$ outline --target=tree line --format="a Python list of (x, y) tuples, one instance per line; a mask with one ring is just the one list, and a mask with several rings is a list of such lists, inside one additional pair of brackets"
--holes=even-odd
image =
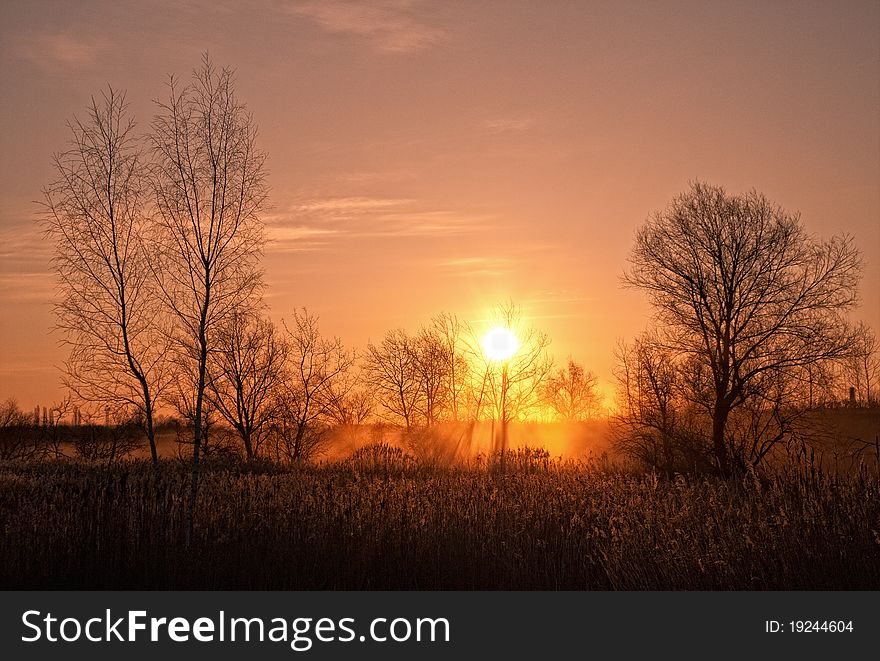
[[(396, 328), (358, 353), (320, 330), (317, 317), (303, 308), (276, 325), (262, 302), (264, 284), (260, 263), (266, 237), (261, 215), (267, 206), (266, 153), (259, 148), (254, 117), (237, 97), (231, 69), (217, 69), (207, 55), (185, 85), (173, 76), (147, 130), (139, 135), (123, 94), (111, 88), (91, 101), (86, 118), (70, 121), (71, 146), (54, 157), (55, 180), (44, 189), (44, 227), (55, 248), (53, 263), (59, 279), (58, 326), (70, 350), (64, 380), (76, 399), (111, 408), (118, 419), (134, 419), (143, 427), (157, 472), (156, 418), (162, 407), (171, 407), (189, 424), (192, 470), (190, 511), (197, 496), (200, 459), (213, 424), (233, 429), (248, 460), (267, 455), (299, 462), (320, 450), (330, 428), (380, 419), (414, 433), (455, 422), (465, 439), (480, 420), (497, 420), (500, 428), (541, 411), (560, 420), (585, 420), (598, 414), (601, 404), (595, 376), (572, 359), (557, 368), (548, 354), (549, 337), (525, 323), (514, 304), (497, 306), (498, 323), (515, 331), (522, 347), (502, 366), (483, 354), (475, 330), (451, 314), (440, 314), (412, 334)], [(698, 181), (664, 210), (650, 217), (637, 235), (624, 283), (648, 293), (654, 314), (644, 335), (618, 347), (616, 437), (620, 449), (663, 471), (712, 470), (724, 475), (760, 465), (774, 446), (792, 437), (793, 421), (845, 378), (869, 404), (877, 402), (877, 343), (867, 326), (852, 326), (846, 315), (856, 304), (861, 262), (851, 236), (823, 241), (806, 233), (800, 219), (755, 192), (737, 196)]]

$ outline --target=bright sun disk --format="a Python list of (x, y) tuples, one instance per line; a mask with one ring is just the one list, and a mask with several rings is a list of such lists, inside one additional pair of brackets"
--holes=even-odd
[(481, 344), (485, 355), (492, 360), (496, 360), (501, 361), (506, 360), (515, 354), (519, 347), (519, 342), (515, 334), (509, 328), (499, 326), (491, 329), (484, 335)]

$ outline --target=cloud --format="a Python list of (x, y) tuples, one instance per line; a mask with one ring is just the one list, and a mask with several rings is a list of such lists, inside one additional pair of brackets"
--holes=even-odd
[[(495, 243), (496, 254), (482, 254), (448, 257), (435, 262), (436, 267), (444, 274), (451, 277), (469, 277), (474, 276), (495, 277), (510, 276), (517, 272), (522, 273), (538, 274), (546, 264), (556, 262), (558, 246), (546, 243), (531, 243), (523, 245), (515, 242), (508, 242), (506, 246), (499, 246)], [(544, 291), (529, 301), (538, 304), (548, 303), (559, 304), (573, 303), (580, 300), (565, 292)]]
[(593, 301), (594, 297), (589, 297), (577, 294), (573, 292), (562, 290), (547, 290), (538, 292), (526, 300), (527, 303), (535, 305), (545, 305), (550, 304), (554, 305), (581, 304)]
[(358, 184), (397, 183), (413, 179), (415, 176), (413, 172), (406, 170), (392, 170), (388, 171), (363, 171), (343, 173), (336, 176), (337, 180), (350, 184)]
[(56, 372), (57, 367), (53, 366), (37, 366), (26, 363), (13, 363), (0, 366), (0, 374), (8, 375), (15, 377), (25, 374), (48, 374)]
[(0, 259), (7, 265), (14, 261), (20, 263), (36, 260), (47, 261), (51, 252), (51, 243), (43, 239), (41, 228), (34, 222), (28, 222), (12, 221), (7, 227), (0, 226)]
[(426, 208), (413, 199), (358, 196), (338, 197), (331, 196), (299, 200), (287, 205), (283, 210), (266, 217), (269, 250), (289, 252), (329, 248), (332, 242), (366, 238), (441, 238), (473, 233), (490, 228), (492, 219), (490, 215), (463, 212), (445, 209)]
[(372, 229), (362, 230), (362, 235), (394, 237), (426, 237), (455, 236), (477, 232), (489, 228), (491, 216), (483, 214), (465, 214), (457, 212), (440, 210), (430, 211), (423, 211), (414, 210), (381, 214), (375, 219), (376, 223)]
[(19, 35), (14, 41), (14, 47), (20, 57), (49, 72), (61, 70), (94, 68), (99, 62), (101, 54), (106, 50), (106, 44), (99, 39), (67, 31), (41, 34)]
[(441, 260), (436, 264), (446, 275), (454, 277), (501, 277), (511, 273), (517, 261), (510, 257), (494, 256), (470, 256), (468, 257), (458, 257)]
[(0, 301), (5, 307), (11, 303), (36, 302), (47, 302), (53, 299), (55, 292), (55, 283), (54, 274), (47, 272), (20, 272), (16, 273), (0, 273)]
[(321, 250), (329, 244), (329, 240), (340, 232), (331, 229), (303, 226), (287, 226), (266, 222), (268, 250), (279, 253), (307, 252)]
[(41, 226), (32, 220), (21, 220), (25, 212), (6, 207), (0, 209), (0, 310), (8, 310), (9, 304), (36, 301), (49, 301), (55, 294), (55, 273), (50, 266), (53, 244), (44, 237)]
[(534, 321), (562, 319), (584, 319), (586, 308), (596, 300), (592, 297), (585, 296), (577, 292), (559, 289), (561, 290), (546, 290), (537, 292), (530, 296), (525, 297), (522, 302), (524, 307), (534, 311), (528, 317)]
[(497, 134), (508, 133), (516, 133), (524, 131), (532, 125), (532, 120), (527, 118), (516, 118), (510, 117), (508, 118), (496, 118), (484, 120), (483, 125), (489, 132)]
[(423, 50), (442, 41), (445, 37), (444, 31), (427, 23), (419, 11), (419, 3), (406, 0), (378, 0), (374, 2), (356, 2), (341, 0), (326, 0), (298, 3), (290, 7), (290, 13), (310, 20), (326, 31), (334, 34), (353, 35), (365, 41), (377, 51), (389, 53), (411, 53)]
[(389, 199), (365, 197), (337, 197), (314, 200), (299, 205), (298, 210), (304, 212), (323, 212), (356, 213), (371, 212), (377, 210), (385, 210), (409, 204), (413, 200), (393, 198)]

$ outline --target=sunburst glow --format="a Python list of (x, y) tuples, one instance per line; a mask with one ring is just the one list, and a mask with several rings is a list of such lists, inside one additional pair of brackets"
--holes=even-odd
[(499, 326), (491, 329), (484, 336), (481, 343), (484, 354), (490, 359), (500, 361), (506, 360), (513, 356), (519, 348), (520, 344), (518, 339), (514, 333), (508, 328)]

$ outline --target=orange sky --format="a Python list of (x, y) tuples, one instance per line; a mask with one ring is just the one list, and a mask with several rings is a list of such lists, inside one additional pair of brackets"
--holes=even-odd
[(66, 354), (50, 331), (52, 283), (48, 252), (34, 222), (41, 187), (51, 179), (50, 155), (66, 146), (65, 122), (108, 82), (127, 90), (132, 111), (145, 128), (170, 72), (186, 78), (207, 49), (219, 64), (236, 67), (238, 93), (255, 115), (269, 159), (272, 209), (266, 216), (271, 239), (265, 260), (270, 305), (276, 319), (303, 304), (321, 316), (323, 329), (358, 347), (399, 325), (411, 329), (441, 310), (478, 320), (492, 304), (512, 297), (552, 339), (552, 351), (560, 360), (571, 354), (610, 385), (613, 347), (617, 337), (630, 337), (644, 327), (648, 310), (640, 293), (620, 289), (619, 280), (637, 226), (697, 177), (737, 192), (755, 187), (789, 210), (799, 210), (809, 230), (824, 236), (843, 231), (856, 235), (864, 254), (863, 306), (856, 315), (880, 329), (880, 10), (877, 2), (668, 2), (656, 3), (530, 2), (221, 2), (216, 0), (1, 4), (0, 9), (0, 82), (3, 88), (0, 182), (0, 399), (15, 395), (25, 410), (61, 398), (58, 366)]

